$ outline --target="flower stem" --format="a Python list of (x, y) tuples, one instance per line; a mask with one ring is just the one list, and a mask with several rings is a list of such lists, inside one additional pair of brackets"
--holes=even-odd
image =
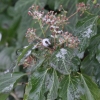
[(77, 11), (70, 16), (67, 18), (69, 19), (74, 16), (74, 15), (78, 13), (78, 11)]
[(49, 24), (46, 28), (46, 29), (44, 33), (46, 33), (47, 29), (48, 31), (49, 26)]
[(42, 20), (38, 20), (41, 30), (45, 38), (45, 34), (43, 28), (41, 21)]
[(91, 13), (85, 10), (86, 13), (90, 15), (95, 15)]

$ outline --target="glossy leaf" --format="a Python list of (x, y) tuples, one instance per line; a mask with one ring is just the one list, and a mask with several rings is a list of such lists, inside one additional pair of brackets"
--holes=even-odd
[(90, 77), (86, 75), (81, 74), (75, 77), (68, 75), (70, 76), (65, 76), (61, 82), (60, 87), (59, 96), (60, 96), (62, 100), (99, 100), (100, 98), (100, 94), (99, 96), (100, 92), (100, 89), (98, 89), (97, 85), (94, 83)]
[(8, 73), (6, 74), (0, 75), (0, 93), (5, 93), (9, 92), (13, 89), (14, 85), (18, 79), (19, 79), (26, 74), (19, 73), (15, 73), (11, 75), (12, 74)]
[(82, 87), (81, 86), (79, 75), (78, 77), (71, 76), (69, 75), (67, 76), (65, 76), (61, 81), (60, 86), (59, 95), (61, 99), (62, 100), (80, 100), (80, 96), (82, 95), (84, 91)]
[(100, 90), (97, 85), (93, 82), (89, 76), (85, 75), (82, 75), (81, 73), (81, 80), (83, 84), (84, 89), (85, 91), (84, 90), (85, 94), (82, 98), (85, 98), (81, 100), (99, 100), (100, 99), (100, 95), (98, 94), (100, 94)]
[(91, 56), (89, 56), (85, 57), (86, 58), (82, 61), (81, 65), (81, 69), (82, 73), (84, 73), (91, 76), (91, 77), (95, 78), (95, 80), (98, 84), (100, 87), (100, 77), (99, 79), (100, 75), (100, 64), (96, 59), (94, 56), (91, 60), (90, 57)]
[(59, 82), (57, 74), (55, 70), (54, 69), (53, 74), (52, 84), (47, 97), (47, 100), (55, 100), (57, 98), (58, 94)]
[(31, 75), (30, 83), (31, 81), (32, 88), (30, 92), (29, 99), (27, 100), (45, 100), (45, 96), (44, 95), (45, 91), (45, 87), (44, 83), (47, 72), (47, 70), (39, 72), (34, 72), (32, 76)]
[(6, 100), (9, 94), (5, 93), (7, 94), (1, 93), (0, 94), (0, 99), (2, 100)]
[(96, 58), (100, 64), (100, 43), (97, 50)]
[(42, 67), (40, 66), (44, 63), (45, 59), (46, 58), (40, 58), (39, 61), (38, 60), (36, 64), (32, 66), (31, 71), (32, 73), (40, 67)]
[(79, 47), (79, 48), (81, 52), (85, 50), (89, 45), (90, 39), (97, 34), (97, 21), (98, 17), (96, 16), (97, 17), (93, 17), (85, 21), (83, 25), (76, 29), (78, 30), (75, 32), (78, 37), (80, 42)]
[(25, 90), (24, 99), (22, 100), (28, 100), (30, 91), (32, 89), (32, 85), (29, 81), (28, 84), (26, 86)]
[(93, 75), (95, 74), (95, 69), (98, 69), (99, 64), (95, 58), (90, 59), (90, 57), (88, 56), (86, 57), (85, 57), (81, 64), (81, 70), (82, 72), (92, 76)]
[(13, 62), (15, 58), (14, 59), (15, 55), (14, 54), (15, 48), (11, 47), (6, 48), (8, 47), (4, 48), (0, 53), (0, 65), (1, 71), (4, 71), (12, 67)]
[(90, 7), (89, 12), (94, 15), (96, 15), (100, 14), (100, 9), (97, 9), (99, 8), (95, 6), (95, 5), (100, 3), (100, 1), (98, 0), (93, 0), (95, 1), (88, 0), (87, 3), (88, 4), (90, 4)]
[[(98, 56), (99, 52), (99, 48), (98, 47), (100, 43), (100, 35), (98, 34), (92, 38), (91, 39), (90, 44), (88, 48), (90, 58), (94, 57), (95, 55), (96, 53), (97, 55)], [(98, 54), (97, 54), (97, 53), (98, 53)]]
[[(30, 44), (30, 45), (23, 49), (22, 53), (21, 53), (17, 59), (17, 65), (20, 61), (28, 52), (29, 50), (31, 53), (30, 49), (32, 49), (33, 45), (34, 44)], [(29, 56), (29, 55), (28, 54), (28, 56)]]
[(50, 62), (51, 67), (52, 67), (57, 70), (61, 73), (65, 74), (69, 74), (73, 71), (77, 71), (77, 67), (72, 61), (73, 56), (74, 58), (74, 54), (72, 50), (70, 49), (65, 49), (63, 48), (55, 52), (53, 56), (51, 58), (51, 64)]

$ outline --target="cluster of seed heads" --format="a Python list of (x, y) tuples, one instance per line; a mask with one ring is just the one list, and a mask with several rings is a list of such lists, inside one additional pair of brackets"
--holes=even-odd
[(33, 42), (33, 41), (35, 38), (35, 31), (37, 30), (29, 28), (27, 31), (26, 36), (28, 40), (29, 43)]
[(77, 5), (77, 9), (78, 11), (82, 11), (86, 10), (88, 6), (84, 5), (86, 4), (82, 2), (83, 3), (78, 3)]
[[(37, 20), (40, 24), (40, 28), (42, 29), (43, 35), (48, 30), (52, 31), (50, 32), (52, 33), (47, 35), (52, 36), (50, 37), (53, 38), (53, 40), (54, 41), (52, 42), (47, 38), (41, 39), (43, 38), (38, 37), (36, 34), (36, 29), (30, 29), (30, 27), (27, 31), (26, 36), (28, 38), (28, 42), (30, 43), (36, 40), (38, 40), (41, 45), (42, 46), (46, 47), (50, 47), (51, 44), (52, 46), (52, 43), (53, 43), (53, 48), (55, 49), (58, 48), (56, 47), (65, 43), (66, 45), (67, 46), (71, 48), (74, 48), (78, 46), (79, 42), (79, 40), (70, 33), (68, 32), (64, 32), (63, 30), (63, 26), (66, 24), (68, 24), (68, 17), (67, 19), (66, 14), (58, 15), (56, 15), (58, 14), (53, 12), (55, 11), (46, 12), (48, 13), (43, 12), (43, 10), (40, 10), (40, 7), (35, 5), (32, 5), (29, 9), (28, 14), (33, 17), (33, 19)], [(45, 32), (43, 29), (44, 26), (47, 26), (47, 30)]]
[[(90, 4), (86, 4), (83, 2), (79, 3), (77, 5), (77, 12), (83, 12), (79, 15), (82, 16), (83, 13), (91, 8)], [(92, 0), (93, 6), (91, 7), (98, 8), (100, 7), (100, 4), (98, 3), (94, 3), (94, 0)], [(92, 15), (92, 14), (91, 13), (91, 15)]]
[(71, 33), (67, 32), (64, 33), (64, 35), (63, 33), (59, 39), (60, 44), (66, 43), (65, 44), (65, 45), (71, 48), (76, 48), (78, 46), (79, 42), (78, 38), (73, 36)]

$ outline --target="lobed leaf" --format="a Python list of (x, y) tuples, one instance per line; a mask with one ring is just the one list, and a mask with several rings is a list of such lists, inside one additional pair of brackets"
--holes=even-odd
[(93, 17), (89, 19), (85, 20), (84, 24), (78, 28), (77, 29), (75, 32), (77, 37), (78, 37), (80, 42), (79, 46), (79, 50), (82, 52), (83, 51), (89, 46), (90, 40), (91, 38), (97, 34), (97, 21), (98, 17), (96, 16), (97, 17)]
[(13, 89), (14, 85), (18, 79), (19, 79), (26, 74), (18, 73), (13, 73), (12, 75), (9, 73), (5, 74), (6, 75), (2, 74), (0, 77), (0, 93), (8, 93)]
[(47, 97), (47, 100), (54, 100), (58, 97), (58, 93), (59, 83), (58, 77), (56, 71), (54, 69), (53, 74), (52, 78), (53, 76), (52, 84)]

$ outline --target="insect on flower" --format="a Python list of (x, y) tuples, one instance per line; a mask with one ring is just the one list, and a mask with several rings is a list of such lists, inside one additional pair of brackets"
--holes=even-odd
[(46, 38), (42, 40), (42, 43), (44, 47), (50, 47), (51, 45), (50, 40), (47, 38)]

